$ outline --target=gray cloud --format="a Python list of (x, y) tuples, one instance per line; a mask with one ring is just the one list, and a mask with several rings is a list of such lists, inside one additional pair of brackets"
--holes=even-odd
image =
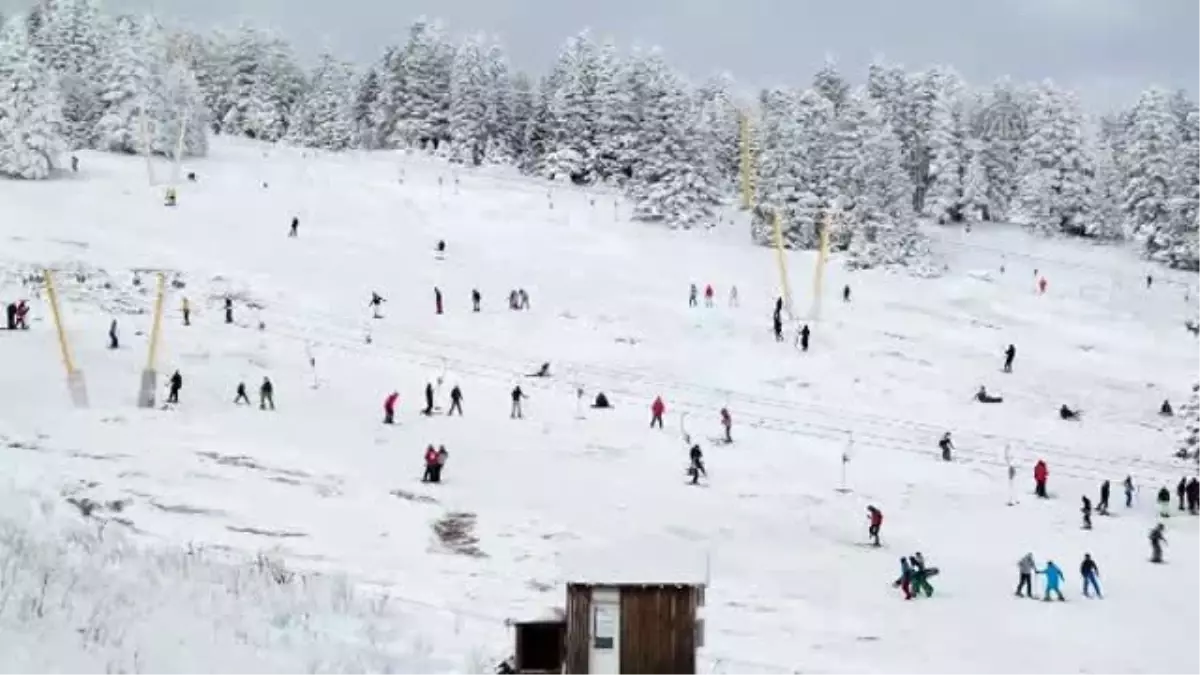
[[(376, 57), (385, 44), (402, 40), (408, 22), (420, 15), (443, 18), (454, 35), (480, 30), (500, 36), (517, 66), (536, 72), (544, 69), (568, 36), (587, 26), (598, 36), (610, 35), (622, 45), (662, 46), (670, 61), (697, 78), (726, 69), (746, 85), (805, 84), (829, 53), (855, 82), (860, 82), (876, 54), (914, 69), (934, 64), (951, 64), (973, 84), (986, 83), (1006, 74), (1019, 81), (1049, 78), (1079, 91), (1088, 105), (1105, 108), (1130, 101), (1150, 83), (1185, 89), (1195, 95), (1200, 77), (1200, 4), (1193, 0), (843, 0), (837, 2), (802, 0), (233, 0), (107, 0), (111, 11), (151, 11), (201, 26), (234, 25), (242, 19), (277, 28), (308, 56), (325, 48), (363, 63)], [(26, 4), (26, 0), (0, 0), (6, 14)]]

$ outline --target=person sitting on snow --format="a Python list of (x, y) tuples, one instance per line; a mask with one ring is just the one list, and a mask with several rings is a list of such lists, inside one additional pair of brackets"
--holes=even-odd
[(1173, 416), (1173, 409), (1168, 400), (1164, 400), (1160, 408), (1160, 415), (1165, 416)]
[(1078, 420), (1080, 416), (1080, 412), (1076, 410), (1073, 410), (1064, 403), (1060, 408), (1059, 414), (1061, 419), (1066, 420)]
[(608, 399), (604, 393), (602, 391), (596, 395), (594, 402), (591, 407), (595, 409), (608, 409), (612, 407)]
[(1003, 401), (1002, 397), (992, 396), (988, 394), (986, 387), (981, 385), (978, 390), (975, 396), (976, 401), (983, 403), (999, 403)]
[(544, 362), (537, 371), (529, 376), (532, 377), (537, 377), (544, 378), (550, 376), (550, 362)]

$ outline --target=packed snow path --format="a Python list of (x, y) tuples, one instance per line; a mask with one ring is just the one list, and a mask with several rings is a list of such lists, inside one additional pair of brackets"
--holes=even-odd
[[(562, 603), (560, 555), (572, 548), (652, 540), (664, 550), (695, 543), (712, 553), (705, 668), (733, 671), (1197, 671), (1197, 519), (1170, 518), (1166, 567), (1147, 564), (1153, 492), (1189, 471), (1171, 457), (1176, 427), (1155, 414), (1164, 397), (1181, 403), (1197, 373), (1196, 341), (1181, 325), (1195, 311), (1195, 279), (1145, 267), (1121, 251), (1029, 239), (1005, 226), (935, 232), (949, 269), (941, 280), (827, 269), (823, 310), (807, 354), (771, 339), (770, 313), (778, 285), (772, 252), (747, 244), (741, 223), (709, 233), (674, 233), (627, 221), (628, 207), (609, 193), (550, 186), (499, 171), (468, 171), (388, 153), (326, 156), (220, 140), (170, 210), (147, 184), (144, 160), (84, 153), (81, 174), (53, 183), (0, 185), (3, 280), (0, 298), (30, 297), (19, 278), (43, 265), (56, 266), (73, 355), (88, 380), (91, 408), (72, 410), (45, 298), (34, 299), (31, 331), (0, 334), (6, 372), (0, 468), (52, 492), (84, 482), (96, 499), (131, 499), (121, 517), (146, 540), (278, 552), (297, 566), (340, 572), (429, 610), (439, 654), (506, 649), (505, 618), (520, 618)], [(178, 409), (146, 411), (133, 407), (149, 334), (154, 277), (134, 270), (167, 269), (185, 285), (170, 291), (159, 358), (160, 380), (179, 368), (185, 381)], [(1017, 559), (1028, 551), (1067, 570), (1068, 605), (1014, 601)], [(891, 587), (899, 557), (919, 550), (941, 570), (934, 599), (905, 603)], [(685, 486), (682, 413), (689, 433), (703, 445), (712, 482), (702, 490)], [(1079, 498), (1111, 479), (1115, 515), (1080, 531)], [(421, 416), (423, 386), (437, 380), (440, 407), (455, 383), (464, 391), (465, 417)], [(788, 258), (797, 314), (806, 315), (811, 302), (812, 254)], [(1079, 596), (1077, 566), (1085, 551), (1099, 561), (1107, 599), (1087, 602)], [(274, 381), (277, 412), (233, 406), (235, 386), (244, 380), (253, 398), (263, 375)], [(451, 452), (442, 486), (420, 484), (422, 451), (431, 442)], [(867, 504), (884, 510), (883, 550), (865, 547)], [(1039, 457), (1049, 462), (1051, 501), (1032, 498), (1031, 466)], [(615, 409), (579, 413), (578, 389), (607, 393)], [(687, 308), (688, 284), (716, 286), (716, 307)], [(509, 420), (508, 391), (518, 382), (529, 395), (523, 421)], [(649, 431), (649, 404), (656, 394), (668, 404), (667, 429)], [(448, 542), (432, 533), (435, 521), (467, 523), (474, 531)], [(716, 445), (721, 407), (733, 412), (735, 445)], [(381, 425), (383, 398), (399, 390), (398, 426)], [(1124, 509), (1119, 482), (1130, 473), (1141, 488), (1133, 509)], [(940, 462), (936, 440), (947, 430), (955, 435), (955, 462)], [(508, 292), (527, 289), (532, 309), (509, 311)], [(1006, 401), (982, 406), (970, 398), (981, 383)], [(1010, 508), (1005, 451), (1016, 465), (1016, 504)], [(1063, 402), (1086, 411), (1081, 424), (1057, 419)], [(1017, 345), (1015, 373), (1001, 374), (1003, 348)], [(117, 318), (122, 349), (106, 350), (109, 322)], [(849, 447), (848, 493), (838, 492), (842, 455)], [(376, 321), (367, 303), (373, 290), (388, 299)], [(235, 298), (235, 326), (223, 323), (224, 295)], [(547, 360), (555, 376), (546, 380), (523, 377)], [(1048, 276), (1049, 293), (1036, 295), (1033, 268)], [(434, 286), (444, 292), (445, 315), (434, 315)], [(187, 296), (193, 325), (183, 327), (179, 307)], [(471, 312), (471, 289), (483, 293), (482, 312)], [(299, 237), (286, 237), (292, 215), (300, 217)], [(853, 286), (853, 303), (840, 302), (842, 284)], [(736, 283), (741, 306), (727, 304)]]

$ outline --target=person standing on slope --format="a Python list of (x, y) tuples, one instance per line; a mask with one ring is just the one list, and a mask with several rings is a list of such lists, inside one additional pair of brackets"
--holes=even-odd
[(1019, 579), (1015, 594), (1018, 597), (1024, 597), (1033, 598), (1032, 587), (1032, 577), (1037, 568), (1032, 553), (1028, 553), (1018, 561)]
[(730, 290), (729, 297), (729, 305), (731, 308), (735, 308), (739, 307), (739, 301), (738, 290), (736, 285), (732, 285)]
[(473, 289), (471, 295), (472, 302), (473, 312), (477, 313), (481, 311), (481, 292), (477, 289)]
[(1004, 359), (1003, 372), (1011, 374), (1016, 352), (1015, 345), (1009, 344), (1004, 353), (1005, 358)]
[(190, 307), (188, 299), (185, 297), (182, 298), (181, 309), (183, 320), (184, 326), (190, 326), (190, 313), (191, 315)]
[(171, 377), (168, 384), (168, 396), (167, 403), (178, 404), (179, 402), (179, 395), (183, 382), (182, 376), (178, 370), (176, 370)]
[(777, 312), (773, 316), (773, 331), (776, 342), (783, 342), (784, 338), (783, 333), (783, 327), (781, 315)]
[(1091, 518), (1092, 514), (1092, 505), (1090, 500), (1086, 495), (1081, 497), (1082, 507), (1081, 505), (1082, 523), (1082, 528), (1086, 530), (1092, 530), (1092, 522)]
[(1100, 487), (1100, 495), (1097, 507), (1097, 512), (1101, 515), (1108, 516), (1109, 501), (1111, 488), (1110, 481), (1106, 479), (1102, 483)]
[(1060, 586), (1064, 578), (1062, 571), (1052, 560), (1047, 560), (1046, 567), (1042, 570), (1036, 572), (1046, 576), (1046, 585), (1043, 601), (1050, 601), (1052, 593), (1056, 595), (1059, 601), (1065, 601)]
[(1080, 571), (1083, 582), (1083, 588), (1082, 592), (1085, 597), (1091, 597), (1089, 590), (1094, 590), (1097, 598), (1103, 598), (1101, 590), (1098, 581), (1099, 574), (1097, 565), (1090, 555), (1085, 553), (1084, 558), (1081, 563), (1080, 567)]
[(881, 546), (879, 535), (881, 526), (883, 521), (883, 516), (881, 511), (873, 505), (869, 505), (867, 509), (869, 525), (868, 535), (872, 540), (872, 545), (876, 547)]
[(710, 308), (714, 306), (714, 289), (711, 284), (707, 284), (705, 290), (705, 305)]
[(231, 297), (226, 296), (224, 300), (225, 320), (225, 324), (233, 324), (234, 321), (233, 316), (233, 302)]
[(385, 414), (383, 422), (385, 424), (394, 424), (395, 410), (399, 396), (397, 391), (393, 391), (385, 398), (384, 405), (384, 412)]
[(439, 288), (435, 286), (434, 288), (435, 302), (435, 311), (437, 315), (443, 315), (443, 300), (442, 293)]
[(810, 333), (809, 325), (804, 324), (799, 333), (799, 342), (803, 352), (807, 352), (809, 347)]
[(428, 381), (424, 389), (425, 407), (421, 414), (428, 416), (432, 415), (434, 410), (434, 388), (431, 382)]
[(918, 595), (923, 589), (927, 598), (932, 597), (934, 590), (928, 579), (937, 573), (936, 568), (928, 568), (922, 555), (919, 551), (910, 556), (910, 566), (912, 577), (911, 586), (914, 597)]
[(698, 304), (698, 289), (695, 283), (692, 283), (690, 286), (688, 304), (689, 302), (689, 307), (696, 307)]
[(1166, 518), (1170, 516), (1170, 507), (1171, 499), (1170, 492), (1167, 487), (1163, 486), (1158, 492), (1157, 499), (1161, 517)]
[(1157, 523), (1150, 532), (1149, 539), (1152, 548), (1151, 563), (1163, 563), (1163, 545), (1167, 543), (1164, 532), (1165, 528), (1164, 523)]
[(724, 433), (724, 441), (727, 443), (732, 443), (731, 430), (732, 421), (731, 419), (731, 415), (727, 408), (723, 407), (720, 411), (720, 418)]
[(649, 427), (654, 428), (656, 424), (661, 430), (663, 427), (663, 415), (665, 412), (665, 405), (661, 397), (662, 396), (657, 396), (652, 403), (651, 409), (652, 417)]
[(245, 383), (243, 382), (239, 382), (236, 389), (235, 401), (235, 405), (251, 405), (251, 402), (248, 396)]
[(117, 320), (113, 319), (110, 325), (110, 329), (108, 333), (109, 341), (109, 348), (114, 350), (119, 348), (119, 344), (117, 328)]
[(527, 398), (521, 389), (519, 385), (516, 385), (511, 392), (511, 402), (510, 419), (523, 419), (523, 413), (521, 403), (522, 399)]
[(905, 596), (906, 601), (914, 598), (911, 587), (912, 577), (912, 570), (908, 558), (902, 556), (900, 559), (901, 572), (899, 577), (894, 581), (893, 586), (901, 589)]
[(1131, 508), (1134, 494), (1134, 486), (1131, 475), (1127, 475), (1123, 482), (1123, 486), (1125, 498), (1125, 504), (1126, 508)]
[(941, 456), (944, 461), (951, 461), (952, 457), (952, 452), (954, 448), (951, 438), (951, 434), (948, 430), (939, 441), (938, 445), (941, 451)]
[(268, 377), (264, 377), (260, 389), (260, 410), (275, 410), (275, 405), (273, 401), (273, 385)]
[(436, 472), (438, 453), (434, 446), (429, 444), (424, 454), (424, 472), (422, 478), (422, 482), (433, 482)]
[(451, 404), (448, 411), (447, 416), (452, 416), (456, 410), (461, 418), (463, 414), (461, 405), (462, 401), (462, 393), (459, 387), (456, 385), (451, 389), (450, 394)]
[(298, 231), (299, 221), (298, 217), (294, 216), (290, 224), (289, 237), (294, 238), (298, 237)]
[(1033, 475), (1035, 482), (1035, 495), (1040, 498), (1047, 498), (1046, 485), (1048, 477), (1048, 469), (1044, 460), (1039, 459), (1035, 465)]
[(707, 479), (707, 475), (703, 460), (702, 450), (698, 444), (694, 444), (689, 451), (689, 465), (688, 474), (691, 479), (691, 485), (697, 485), (701, 476)]

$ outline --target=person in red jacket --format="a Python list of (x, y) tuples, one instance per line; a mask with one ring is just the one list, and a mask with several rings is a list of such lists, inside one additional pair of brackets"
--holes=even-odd
[(398, 392), (394, 391), (386, 397), (384, 403), (384, 407), (385, 417), (383, 422), (386, 424), (394, 424), (394, 418), (395, 408), (398, 401)]
[(1041, 498), (1047, 498), (1046, 487), (1046, 483), (1048, 476), (1047, 464), (1043, 460), (1039, 460), (1035, 465), (1033, 473), (1035, 482), (1035, 495)]
[(732, 426), (731, 415), (726, 407), (720, 410), (720, 417), (722, 426), (725, 434), (724, 439), (726, 443), (732, 443), (731, 432), (731, 424)]
[(705, 289), (705, 305), (708, 307), (714, 307), (714, 289), (712, 285), (708, 284)]
[(432, 444), (427, 447), (424, 456), (424, 461), (425, 467), (422, 482), (432, 482), (435, 478), (439, 459), (438, 452)]
[(663, 427), (663, 415), (665, 412), (665, 405), (660, 395), (653, 402), (651, 407), (652, 417), (650, 424), (652, 429), (656, 424), (661, 430)]
[(878, 547), (881, 545), (879, 535), (883, 519), (882, 512), (872, 504), (867, 507), (869, 523), (869, 528), (868, 535), (872, 540), (872, 545)]
[(437, 315), (443, 314), (443, 299), (441, 290), (437, 287), (434, 288), (435, 300), (435, 311)]

